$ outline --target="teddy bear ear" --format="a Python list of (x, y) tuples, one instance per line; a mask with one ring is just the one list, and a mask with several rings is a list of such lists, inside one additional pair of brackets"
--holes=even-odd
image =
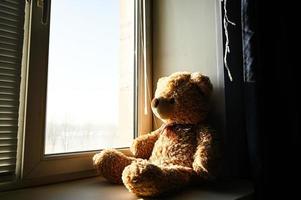
[(209, 77), (206, 76), (201, 74), (202, 73), (196, 72), (191, 74), (191, 79), (193, 83), (197, 85), (205, 96), (209, 97), (211, 95), (213, 88), (213, 87), (209, 78)]

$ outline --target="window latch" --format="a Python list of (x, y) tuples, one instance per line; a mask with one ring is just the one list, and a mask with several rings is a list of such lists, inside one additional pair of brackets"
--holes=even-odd
[(49, 7), (50, 3), (50, 0), (37, 0), (37, 6), (41, 8), (42, 10), (42, 12), (41, 23), (45, 25), (48, 23), (49, 14), (50, 8), (49, 10), (50, 6)]

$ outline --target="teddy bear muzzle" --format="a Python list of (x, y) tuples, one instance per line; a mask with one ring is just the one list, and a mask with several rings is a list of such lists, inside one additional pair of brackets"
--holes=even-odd
[(173, 112), (175, 103), (175, 99), (173, 98), (164, 98), (160, 97), (158, 98), (154, 98), (151, 103), (152, 109), (156, 116), (162, 119), (166, 119), (170, 118), (171, 113)]
[(162, 105), (163, 103), (163, 106), (166, 106), (175, 104), (175, 99), (173, 98), (168, 98), (170, 99), (164, 98), (154, 98), (151, 103), (151, 105), (153, 108), (157, 108), (160, 104)]
[(159, 105), (159, 100), (156, 98), (154, 98), (151, 103), (151, 105), (154, 109), (155, 108)]

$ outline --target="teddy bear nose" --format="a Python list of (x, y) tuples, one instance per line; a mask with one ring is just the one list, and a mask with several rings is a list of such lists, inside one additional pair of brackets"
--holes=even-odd
[(159, 104), (159, 100), (156, 98), (154, 98), (151, 103), (152, 105), (152, 107), (156, 108)]

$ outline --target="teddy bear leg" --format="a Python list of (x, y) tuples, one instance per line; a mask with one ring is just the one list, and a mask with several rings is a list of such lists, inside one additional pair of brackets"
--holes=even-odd
[(160, 167), (150, 163), (146, 160), (136, 160), (129, 165), (125, 168), (122, 174), (122, 178), (123, 182), (128, 189), (128, 190), (132, 192), (138, 196), (157, 196), (163, 193), (168, 192), (185, 185), (189, 183), (190, 180), (194, 173), (192, 169), (187, 167), (177, 166)]
[(118, 151), (114, 149), (106, 149), (97, 154), (94, 155), (93, 159), (93, 163), (94, 165), (97, 169), (100, 174), (109, 181), (113, 183), (121, 184), (122, 182), (122, 172), (126, 166), (127, 166), (136, 158), (129, 157)]

